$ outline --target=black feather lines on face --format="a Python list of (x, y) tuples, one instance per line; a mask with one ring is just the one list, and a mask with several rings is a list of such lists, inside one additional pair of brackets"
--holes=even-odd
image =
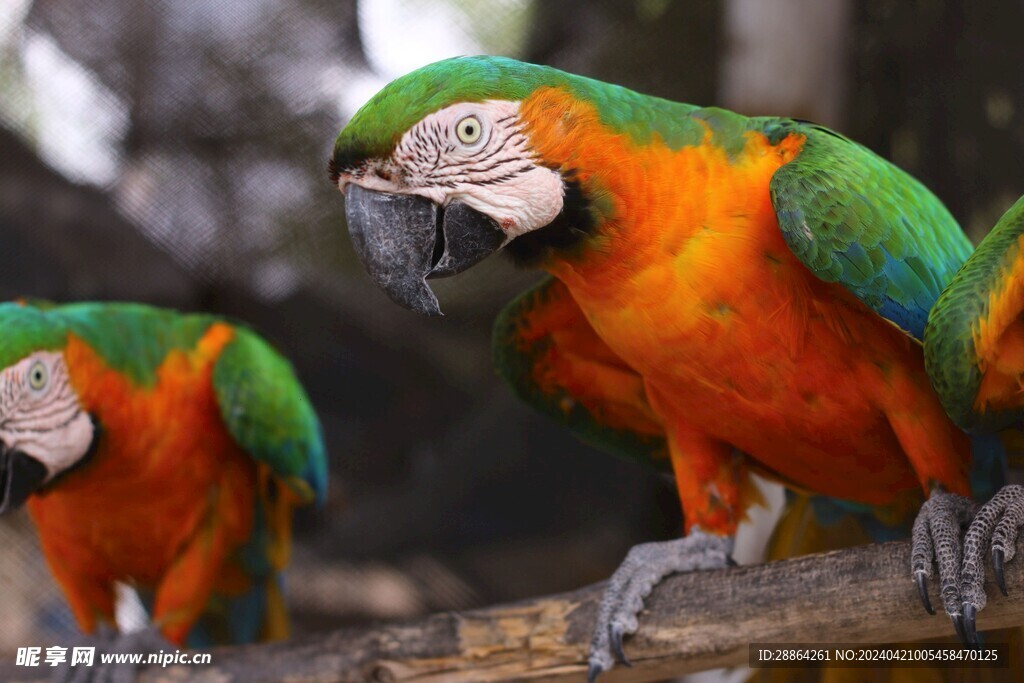
[[(421, 172), (421, 187), (435, 187), (454, 188), (457, 180), (482, 185), (495, 185), (512, 179), (530, 170), (532, 166), (528, 163), (520, 164), (514, 168), (493, 178), (475, 179), (471, 175), (489, 173), (503, 166), (516, 163), (521, 160), (512, 157), (491, 161), (496, 156), (506, 151), (509, 145), (520, 146), (524, 153), (523, 160), (530, 159), (526, 138), (518, 122), (506, 127), (501, 125), (518, 117), (512, 114), (495, 122), (494, 130), (506, 133), (499, 146), (484, 145), (475, 153), (458, 163), (450, 163), (450, 155), (456, 148), (446, 137), (438, 121), (423, 122), (412, 129), (408, 140), (395, 151), (400, 163), (395, 165), (409, 165)], [(351, 150), (343, 154), (337, 154), (328, 161), (327, 170), (331, 183), (337, 185), (342, 173), (349, 173), (355, 178), (363, 177), (375, 162), (363, 150)]]
[[(428, 149), (434, 149), (435, 158), (422, 181), (422, 186), (453, 188), (459, 183), (482, 186), (497, 185), (515, 178), (533, 168), (525, 138), (519, 125), (504, 127), (500, 125), (515, 117), (509, 116), (496, 122), (492, 135), (504, 134), (497, 145), (485, 144), (461, 161), (451, 161), (451, 154), (455, 149), (454, 145), (446, 144), (444, 150), (446, 164), (441, 162), (441, 141), (437, 136), (440, 131), (436, 125), (431, 126), (427, 138), (422, 138), (420, 130), (413, 130), (412, 140), (415, 153), (413, 161), (423, 163), (422, 154), (426, 154)], [(493, 177), (481, 177), (499, 170), (504, 171)], [(521, 153), (516, 155), (517, 146)]]
[(552, 222), (543, 227), (519, 236), (511, 241), (504, 250), (517, 266), (528, 267), (539, 265), (547, 260), (555, 253), (565, 253), (579, 247), (586, 238), (594, 234), (596, 227), (596, 222), (580, 183), (573, 172), (563, 173), (564, 191), (562, 209)]

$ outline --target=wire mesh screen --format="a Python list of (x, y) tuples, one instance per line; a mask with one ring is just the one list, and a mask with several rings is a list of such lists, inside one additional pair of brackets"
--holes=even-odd
[[(1024, 11), (1019, 3), (990, 3), (775, 0), (771, 17), (757, 0), (494, 0), (222, 0), (213, 4), (188, 0), (6, 0), (0, 3), (0, 296), (72, 300), (132, 300), (232, 316), (254, 325), (292, 360), (323, 421), (330, 456), (331, 492), (324, 510), (300, 510), (287, 596), (298, 634), (371, 619), (403, 617), (568, 589), (607, 577), (632, 543), (676, 536), (681, 516), (671, 482), (584, 446), (519, 403), (493, 374), (489, 345), (489, 326), (502, 306), (537, 277), (496, 258), (435, 286), (448, 317), (422, 319), (393, 305), (364, 275), (345, 232), (342, 198), (327, 179), (326, 164), (334, 137), (359, 106), (389, 80), (426, 63), (457, 54), (501, 54), (550, 65), (675, 100), (823, 120), (901, 164), (927, 182), (978, 237), (1022, 190), (1024, 86), (1016, 69), (1024, 48), (1011, 29)], [(60, 643), (75, 627), (42, 559), (31, 524), (23, 512), (0, 520), (0, 656), (27, 643)], [(141, 616), (126, 603), (125, 625)]]
[[(133, 300), (233, 315), (254, 325), (292, 358), (324, 422), (332, 466), (331, 501), (323, 512), (301, 511), (287, 594), (298, 633), (369, 618), (398, 617), (580, 585), (577, 566), (524, 581), (514, 570), (582, 523), (583, 538), (601, 538), (597, 551), (581, 540), (579, 553), (602, 561), (583, 572), (585, 580), (598, 579), (620, 551), (629, 521), (603, 525), (585, 502), (620, 485), (613, 476), (561, 486), (565, 464), (531, 467), (531, 460), (558, 448), (571, 459), (588, 457), (588, 450), (560, 434), (549, 444), (550, 429), (496, 385), (489, 357), (487, 326), (500, 306), (535, 277), (498, 261), (438, 288), (449, 312), (447, 326), (397, 310), (365, 278), (347, 243), (341, 198), (327, 180), (326, 163), (335, 134), (362, 103), (393, 77), (440, 58), (487, 52), (525, 58), (530, 50), (557, 49), (584, 62), (596, 52), (588, 39), (610, 33), (616, 17), (591, 22), (593, 31), (575, 46), (559, 34), (568, 17), (529, 0), (482, 3), (436, 0), (311, 1), (194, 3), (186, 0), (134, 3), (111, 0), (19, 0), (0, 7), (0, 156), (3, 295), (70, 300)], [(0, 601), (0, 653), (31, 643), (62, 643), (76, 632), (73, 620), (47, 569), (25, 513), (0, 521), (5, 550), (0, 559), (3, 593), (15, 598)], [(522, 490), (560, 489), (549, 504), (522, 514), (515, 511)], [(128, 602), (119, 613), (122, 627), (140, 626), (145, 617)], [(658, 490), (664, 485), (639, 472), (626, 477)], [(651, 507), (643, 503), (628, 519), (649, 518)], [(538, 20), (551, 28), (538, 48)], [(658, 12), (657, 3), (645, 3), (642, 13)]]

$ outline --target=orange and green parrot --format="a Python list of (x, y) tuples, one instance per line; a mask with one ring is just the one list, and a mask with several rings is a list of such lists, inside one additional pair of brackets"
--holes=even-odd
[[(943, 576), (958, 573), (959, 548), (943, 542), (969, 513), (960, 496), (986, 495), (1001, 483), (1003, 452), (987, 438), (973, 454), (971, 441), (947, 416), (927, 376), (920, 342), (931, 307), (972, 248), (942, 203), (910, 176), (854, 141), (810, 122), (774, 117), (749, 118), (724, 110), (671, 102), (557, 70), (497, 57), (462, 57), (433, 64), (393, 81), (369, 101), (337, 136), (328, 170), (345, 197), (347, 222), (354, 246), (367, 271), (395, 302), (430, 315), (441, 312), (426, 279), (460, 273), (497, 250), (550, 275), (503, 311), (494, 330), (498, 370), (522, 397), (584, 437), (613, 451), (672, 468), (686, 523), (682, 539), (634, 546), (611, 579), (599, 609), (589, 657), (590, 681), (624, 658), (623, 636), (635, 631), (644, 596), (668, 573), (726, 566), (737, 526), (757, 496), (748, 476), (755, 471), (800, 490), (830, 497), (816, 499), (824, 512), (844, 508), (886, 527), (918, 514)], [(952, 598), (945, 607), (963, 633), (961, 603)]]
[(159, 633), (174, 644), (198, 646), (285, 637), (287, 629), (280, 574), (288, 561), (293, 507), (324, 499), (326, 483), (326, 459), (319, 423), (308, 398), (287, 361), (251, 330), (209, 315), (186, 314), (128, 303), (34, 304), (19, 302), (0, 306), (0, 514), (25, 504), (39, 534), (43, 553), (83, 633), (114, 629), (114, 583), (120, 580), (137, 588)]
[[(1020, 199), (1006, 212), (952, 280), (931, 310), (924, 336), (925, 365), (940, 398), (952, 420), (971, 434), (996, 434), (1019, 452), (1024, 420), (1024, 198)], [(1024, 525), (1024, 487), (1009, 484), (976, 512), (963, 538), (959, 572), (940, 572), (942, 594), (961, 601), (968, 636), (974, 633), (976, 613), (985, 606), (984, 577), (984, 555), (989, 552), (997, 583), (1003, 594), (1007, 595), (1002, 565), (1013, 558), (1020, 526)], [(922, 583), (931, 575), (931, 535), (922, 523), (915, 526), (914, 573)], [(961, 507), (968, 508), (970, 501), (961, 501)]]

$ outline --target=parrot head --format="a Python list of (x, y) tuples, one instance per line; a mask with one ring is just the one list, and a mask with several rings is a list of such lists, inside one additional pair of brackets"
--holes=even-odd
[(91, 416), (81, 408), (78, 397), (72, 386), (62, 350), (67, 338), (66, 331), (34, 306), (15, 303), (0, 305), (0, 329), (4, 330), (0, 342), (0, 371), (0, 514), (16, 509), (31, 495), (85, 459), (92, 447), (97, 431)]
[(441, 314), (438, 302), (425, 280), (460, 273), (511, 242), (553, 227), (580, 232), (588, 221), (587, 201), (564, 160), (542, 158), (531, 138), (532, 123), (522, 113), (523, 100), (543, 88), (559, 88), (579, 94), (593, 82), (549, 68), (498, 57), (460, 57), (432, 64), (393, 81), (362, 107), (338, 136), (329, 165), (332, 180), (345, 195), (347, 223), (354, 247), (368, 272), (395, 302), (426, 314)]

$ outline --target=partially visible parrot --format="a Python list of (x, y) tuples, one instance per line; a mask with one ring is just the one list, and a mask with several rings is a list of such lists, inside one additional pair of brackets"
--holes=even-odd
[(288, 362), (250, 329), (207, 315), (190, 315), (128, 303), (33, 304), (20, 302), (0, 306), (0, 514), (26, 504), (39, 535), (44, 555), (83, 633), (94, 633), (99, 625), (114, 627), (114, 582), (123, 581), (137, 588), (159, 633), (177, 645), (202, 646), (285, 637), (288, 629), (280, 573), (288, 562), (293, 507), (324, 499), (326, 484), (326, 459), (319, 423), (309, 400)]
[[(1024, 196), (1006, 212), (946, 288), (931, 311), (924, 336), (925, 364), (939, 397), (953, 421), (972, 434), (996, 434), (1019, 449), (1020, 436), (1024, 427)], [(973, 623), (977, 611), (987, 604), (983, 586), (985, 554), (990, 554), (996, 580), (1003, 594), (1007, 595), (1002, 565), (1013, 558), (1020, 526), (1024, 525), (1024, 487), (1012, 484), (1002, 489), (975, 514), (964, 536), (962, 561), (958, 571), (939, 572), (943, 597), (961, 602), (966, 621)], [(916, 545), (922, 552), (913, 557), (915, 575), (923, 583), (931, 574), (928, 530), (921, 525), (915, 528)], [(960, 506), (966, 508), (971, 504), (965, 500)]]
[[(948, 419), (925, 371), (920, 343), (929, 311), (944, 286), (971, 252), (971, 245), (941, 202), (913, 178), (869, 150), (822, 126), (788, 118), (750, 118), (720, 109), (675, 103), (560, 71), (500, 57), (466, 57), (439, 62), (397, 79), (372, 98), (338, 135), (330, 162), (331, 178), (345, 194), (347, 221), (355, 248), (369, 273), (395, 302), (427, 314), (441, 313), (425, 278), (458, 274), (500, 248), (521, 265), (539, 267), (551, 275), (506, 308), (495, 326), (495, 354), (499, 371), (522, 397), (584, 437), (627, 456), (657, 462), (673, 470), (686, 522), (683, 539), (635, 546), (612, 578), (600, 606), (589, 658), (590, 681), (624, 659), (623, 636), (635, 631), (644, 596), (668, 573), (726, 566), (737, 526), (756, 497), (748, 475), (755, 471), (799, 489), (835, 498), (883, 525), (917, 511), (930, 534), (922, 543), (959, 531), (962, 495), (983, 495), (1001, 483), (1003, 452), (989, 441), (972, 456), (971, 440)], [(959, 632), (965, 633), (959, 601), (945, 604)], [(941, 568), (960, 549), (934, 543)]]

